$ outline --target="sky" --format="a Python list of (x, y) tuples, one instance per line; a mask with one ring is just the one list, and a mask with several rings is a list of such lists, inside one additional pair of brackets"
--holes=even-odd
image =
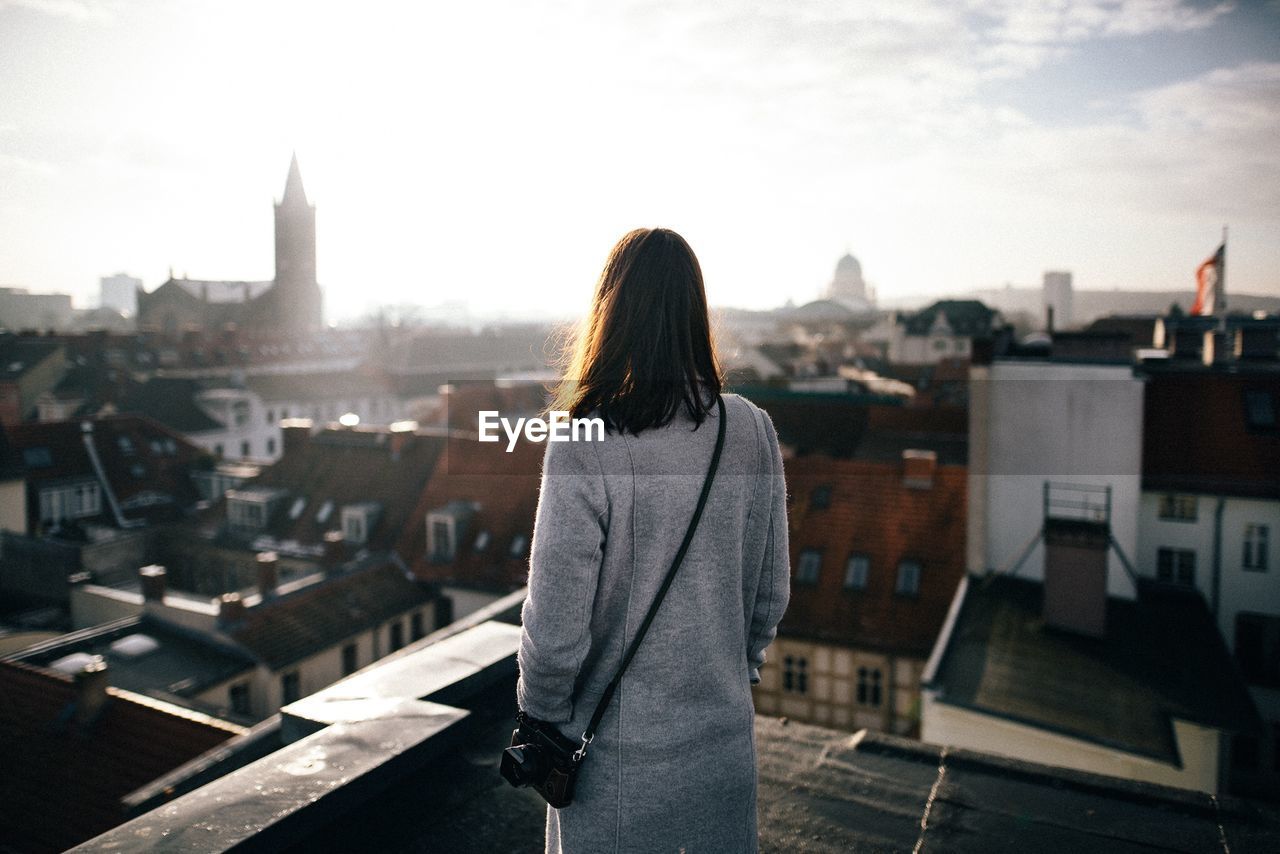
[(0, 0), (0, 285), (72, 293), (80, 306), (94, 303), (99, 276), (128, 271), (153, 290), (173, 271), (195, 278), (268, 279), (273, 275), (272, 211), (295, 150), (317, 215), (319, 275), (331, 321), (361, 314), (380, 304), (464, 304), (478, 314), (536, 318), (581, 314), (611, 245), (631, 227), (660, 225), (680, 230), (700, 256), (712, 304), (762, 308), (819, 297), (842, 254), (852, 252), (883, 300), (1039, 281), (1045, 270), (1071, 270), (1077, 288), (1193, 289), (1195, 267), (1213, 252), (1229, 224), (1227, 291), (1280, 295), (1280, 2), (1156, 0), (858, 0), (793, 0), (771, 3), (653, 0), (490, 0), (486, 3), (288, 2), (281, 0)]

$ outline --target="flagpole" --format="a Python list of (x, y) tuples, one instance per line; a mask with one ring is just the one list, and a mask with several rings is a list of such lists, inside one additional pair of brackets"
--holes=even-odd
[(1219, 329), (1223, 334), (1225, 342), (1226, 326), (1226, 314), (1227, 310), (1225, 284), (1226, 251), (1228, 234), (1228, 225), (1224, 223), (1222, 235), (1222, 259), (1218, 273), (1218, 280), (1216, 285), (1217, 295), (1215, 302), (1215, 309), (1220, 315)]

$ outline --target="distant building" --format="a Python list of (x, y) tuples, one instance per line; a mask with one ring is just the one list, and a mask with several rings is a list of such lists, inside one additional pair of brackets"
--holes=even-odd
[(70, 294), (35, 294), (24, 288), (0, 287), (0, 330), (15, 332), (25, 330), (45, 331), (66, 329), (71, 325), (74, 314)]
[(791, 600), (753, 693), (758, 712), (845, 729), (867, 728), (899, 734), (918, 735), (921, 672), (964, 570), (965, 466), (939, 465), (934, 452), (905, 450), (899, 461), (837, 460), (815, 455), (786, 460), (792, 569)]
[(100, 307), (113, 309), (126, 317), (133, 317), (137, 312), (137, 292), (143, 288), (142, 280), (123, 273), (118, 273), (114, 275), (100, 278)]
[(877, 344), (882, 348), (885, 359), (891, 364), (914, 365), (935, 364), (945, 359), (969, 357), (973, 340), (989, 336), (1001, 320), (1000, 314), (977, 300), (947, 300), (938, 301), (917, 312), (911, 313), (894, 312), (862, 336), (863, 341)]
[(833, 278), (826, 289), (825, 298), (841, 304), (855, 312), (866, 312), (874, 307), (874, 300), (868, 291), (860, 263), (852, 254), (847, 253), (838, 261)]
[(55, 338), (39, 336), (21, 336), (0, 334), (0, 425), (14, 425), (33, 418), (37, 412), (37, 405), (41, 396), (51, 391), (62, 379), (68, 368), (65, 346)]
[(1043, 277), (1044, 305), (1044, 316), (1048, 324), (1048, 313), (1051, 308), (1053, 329), (1066, 329), (1071, 327), (1074, 322), (1072, 310), (1072, 273), (1063, 271), (1046, 271)]
[(270, 281), (214, 281), (170, 278), (153, 292), (138, 294), (138, 327), (174, 336), (188, 329), (216, 332), (232, 325), (239, 329), (283, 336), (305, 336), (322, 328), (322, 297), (316, 276), (315, 207), (307, 201), (296, 156), (291, 162), (285, 189), (280, 202), (275, 205), (275, 278)]

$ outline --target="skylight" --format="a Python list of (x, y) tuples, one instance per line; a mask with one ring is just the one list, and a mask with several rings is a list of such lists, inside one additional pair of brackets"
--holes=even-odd
[(130, 659), (135, 659), (154, 651), (159, 648), (159, 643), (152, 636), (136, 633), (118, 639), (110, 644), (111, 652), (123, 658)]

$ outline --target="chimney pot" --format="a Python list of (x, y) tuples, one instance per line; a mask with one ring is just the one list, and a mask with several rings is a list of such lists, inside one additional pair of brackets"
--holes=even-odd
[(219, 600), (218, 624), (225, 626), (239, 622), (245, 618), (245, 605), (238, 593), (234, 592), (223, 593)]
[(74, 675), (75, 697), (75, 721), (80, 724), (87, 724), (97, 717), (108, 697), (107, 688), (109, 680), (107, 663), (101, 655), (96, 655)]
[(278, 554), (272, 550), (257, 554), (257, 584), (259, 592), (264, 600), (275, 595), (278, 584)]
[(326, 531), (323, 537), (323, 566), (328, 571), (333, 571), (339, 568), (346, 560), (346, 547), (344, 533), (338, 530)]
[(167, 570), (161, 565), (149, 565), (141, 568), (139, 572), (144, 601), (162, 602), (166, 591), (167, 581)]
[(908, 488), (919, 489), (930, 489), (933, 485), (937, 464), (937, 457), (936, 452), (930, 450), (908, 449), (902, 452), (903, 466), (903, 485)]

